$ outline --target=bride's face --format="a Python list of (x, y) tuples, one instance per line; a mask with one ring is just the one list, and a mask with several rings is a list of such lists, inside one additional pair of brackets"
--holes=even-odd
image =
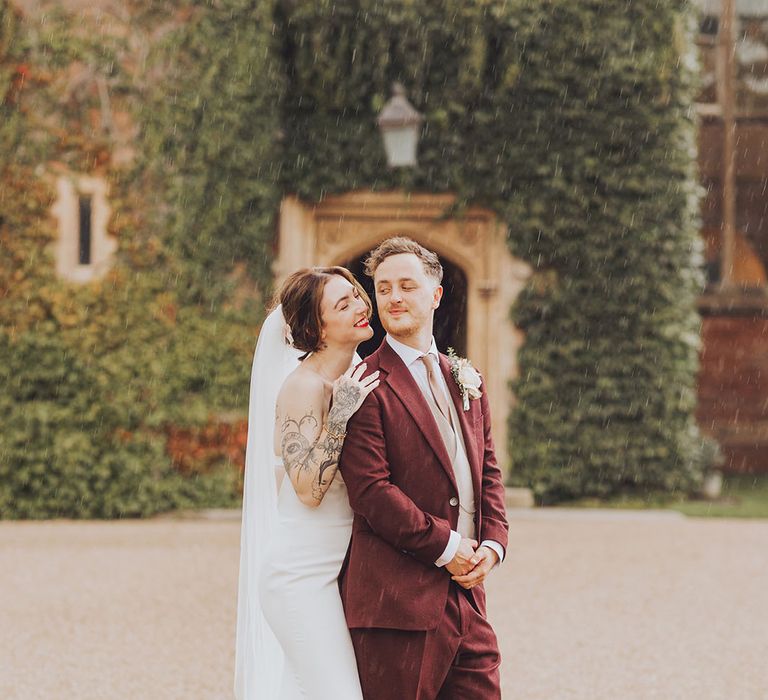
[(358, 344), (372, 337), (373, 331), (370, 326), (368, 308), (358, 291), (349, 281), (338, 275), (333, 275), (325, 285), (321, 302), (321, 314), (323, 323), (322, 338), (327, 345), (341, 345)]

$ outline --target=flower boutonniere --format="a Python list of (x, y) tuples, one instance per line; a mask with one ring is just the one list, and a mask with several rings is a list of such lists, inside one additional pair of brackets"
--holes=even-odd
[(482, 395), (480, 388), (482, 380), (480, 375), (468, 359), (457, 356), (453, 348), (449, 347), (447, 353), (449, 360), (452, 374), (461, 392), (464, 411), (468, 411), (470, 398), (474, 400), (480, 398)]

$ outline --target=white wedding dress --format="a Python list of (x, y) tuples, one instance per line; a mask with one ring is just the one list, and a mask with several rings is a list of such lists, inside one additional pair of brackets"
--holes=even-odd
[[(337, 582), (339, 571), (345, 556), (351, 535), (352, 513), (341, 474), (337, 474), (319, 506), (312, 508), (301, 503), (289, 478), (283, 476), (278, 498), (279, 523), (267, 552), (259, 583), (259, 590), (263, 613), (286, 655), (279, 700), (361, 700), (362, 696), (354, 653), (346, 624)], [(282, 470), (282, 463), (277, 463), (277, 469)]]
[(336, 581), (351, 537), (352, 514), (342, 477), (338, 472), (318, 508), (302, 505), (273, 448), (276, 398), (284, 380), (298, 365), (300, 352), (290, 345), (282, 312), (279, 306), (266, 318), (258, 338), (251, 378), (242, 524), (234, 691), (237, 700), (362, 700), (355, 658)]

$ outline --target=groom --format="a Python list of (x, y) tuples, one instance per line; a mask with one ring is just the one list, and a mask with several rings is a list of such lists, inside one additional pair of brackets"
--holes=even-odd
[(366, 359), (369, 373), (380, 369), (381, 383), (349, 421), (340, 466), (355, 516), (350, 547), (340, 585), (365, 700), (423, 700), (471, 698), (481, 700), (500, 698), (498, 644), (487, 619), (483, 581), (504, 556), (507, 534), (502, 477), (496, 463), (491, 435), (488, 399), (476, 373), (465, 368), (456, 379), (448, 357), (438, 353), (432, 334), (434, 312), (442, 299), (442, 267), (436, 255), (406, 237), (386, 239), (367, 258), (366, 273), (373, 277), (379, 315), (387, 335), (378, 350)]

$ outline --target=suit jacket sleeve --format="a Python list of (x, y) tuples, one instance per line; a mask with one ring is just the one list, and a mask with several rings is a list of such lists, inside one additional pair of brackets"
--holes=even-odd
[(506, 552), (508, 541), (508, 525), (506, 517), (505, 498), (505, 492), (502, 475), (497, 463), (491, 429), (490, 411), (486, 392), (483, 391), (480, 399), (483, 416), (484, 444), (482, 476), (481, 510), (482, 514), (481, 525), (478, 541), (493, 540), (499, 543)]
[(374, 390), (348, 422), (347, 433), (340, 460), (340, 466), (347, 489), (352, 509), (366, 520), (375, 534), (394, 547), (412, 555), (432, 567), (445, 549), (450, 537), (450, 525), (447, 520), (422, 511), (404, 492), (390, 481), (390, 472), (382, 423), (380, 402)]

